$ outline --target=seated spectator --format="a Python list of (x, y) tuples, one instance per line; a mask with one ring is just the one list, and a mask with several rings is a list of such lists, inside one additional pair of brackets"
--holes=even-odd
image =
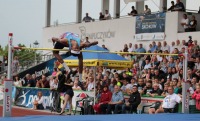
[(130, 110), (130, 112), (131, 114), (134, 110), (136, 113), (138, 105), (141, 103), (141, 97), (139, 91), (138, 93), (138, 89), (136, 85), (134, 85), (132, 89), (132, 93), (130, 94), (130, 98), (129, 98), (127, 103), (126, 101), (126, 103), (122, 105), (122, 113), (126, 113), (126, 110)]
[(89, 15), (87, 12), (86, 15), (83, 19), (84, 22), (91, 22), (93, 20)]
[(153, 83), (153, 87), (152, 91), (151, 91), (148, 93), (147, 94), (152, 97), (159, 96), (161, 96), (162, 92), (163, 91), (159, 88), (159, 84), (155, 83), (154, 85)]
[(193, 93), (192, 98), (196, 100), (196, 109), (199, 110), (200, 110), (200, 88), (199, 84), (197, 85), (196, 86), (196, 91)]
[(153, 67), (152, 66), (149, 60), (147, 59), (146, 58), (145, 63), (144, 69), (148, 69)]
[(34, 106), (33, 109), (36, 110), (43, 110), (44, 108), (43, 103), (44, 99), (43, 101), (43, 95), (41, 91), (40, 90), (37, 94), (37, 97), (35, 101), (34, 99), (33, 106)]
[(109, 90), (107, 85), (106, 84), (103, 88), (103, 90), (101, 94), (100, 98), (97, 104), (94, 105), (93, 108), (96, 112), (97, 114), (101, 114), (100, 106), (103, 104), (109, 104), (107, 103), (111, 102), (112, 94)]
[(146, 14), (151, 14), (151, 9), (148, 8), (148, 5), (145, 5), (145, 6), (144, 14), (148, 15)]
[(109, 84), (109, 89), (113, 94), (114, 88), (114, 87), (117, 83), (116, 79), (115, 78), (111, 78), (110, 85)]
[(181, 11), (185, 12), (185, 7), (183, 3), (181, 2), (179, 1), (181, 0), (176, 0), (176, 5), (175, 3), (174, 11)]
[(127, 14), (131, 16), (136, 16), (138, 14), (137, 9), (136, 11), (134, 6), (132, 6), (132, 11), (129, 13)]
[(118, 114), (119, 110), (118, 109), (120, 108), (124, 101), (124, 97), (122, 92), (120, 91), (120, 87), (116, 85), (115, 85), (114, 89), (114, 93), (112, 94), (112, 98), (110, 102), (107, 103), (109, 104), (104, 104), (100, 105), (100, 107), (102, 114), (107, 114), (105, 113), (110, 114), (111, 114), (111, 111), (114, 110), (114, 114)]
[(80, 78), (75, 78), (74, 82), (74, 86), (71, 88), (74, 90), (82, 90), (80, 86), (78, 85), (79, 81), (78, 79)]
[(189, 18), (188, 20), (187, 14), (183, 14), (183, 17), (181, 21), (181, 24), (185, 30), (185, 33), (187, 31), (189, 23)]
[(30, 74), (26, 74), (25, 79), (22, 83), (22, 86), (33, 87), (35, 87), (35, 84), (34, 79), (33, 81)]
[(103, 21), (104, 20), (110, 20), (111, 18), (111, 16), (109, 12), (107, 11), (109, 10), (105, 10), (105, 13)]
[(93, 91), (94, 89), (94, 78), (91, 76), (89, 76), (86, 86), (87, 86), (87, 91)]
[(174, 113), (174, 109), (176, 105), (176, 104), (181, 102), (181, 97), (178, 95), (174, 93), (174, 91), (173, 87), (169, 86), (171, 87), (168, 87), (168, 94), (163, 100), (162, 108), (161, 106), (156, 112), (157, 113), (164, 113), (162, 112), (169, 113)]
[(167, 10), (170, 11), (174, 11), (174, 7), (175, 7), (174, 1), (171, 1), (171, 7)]
[(161, 96), (166, 97), (168, 94), (168, 90), (169, 84), (165, 83), (164, 85), (163, 94), (162, 92)]
[(123, 81), (123, 87), (122, 85), (121, 90), (123, 93), (127, 93), (126, 92), (131, 90), (132, 86), (133, 85), (129, 84), (128, 79), (126, 77)]
[(171, 68), (175, 67), (175, 64), (173, 56), (172, 58), (171, 56), (168, 64), (168, 67), (172, 67)]
[(152, 82), (151, 81), (147, 81), (146, 84), (146, 85), (143, 89), (141, 93), (141, 94), (145, 94), (145, 95), (149, 93), (153, 90), (152, 87)]
[(145, 86), (144, 80), (141, 78), (139, 80), (138, 78), (138, 83), (137, 88), (138, 86), (138, 90), (141, 94), (141, 92)]
[(194, 62), (196, 62), (194, 68), (195, 70), (199, 70), (200, 68), (200, 57), (196, 57), (196, 61)]
[(99, 20), (104, 20), (104, 16), (101, 11), (99, 14)]
[(49, 81), (47, 81), (45, 74), (44, 76), (43, 74), (41, 79), (37, 81), (36, 86), (36, 87), (41, 88), (50, 88)]
[(192, 15), (192, 18), (189, 23), (188, 27), (189, 28), (185, 31), (190, 32), (196, 31), (197, 21), (198, 20), (196, 20), (194, 15)]
[(21, 80), (20, 82), (19, 78), (18, 75), (14, 76), (14, 80), (13, 85), (17, 87), (21, 87), (22, 85)]

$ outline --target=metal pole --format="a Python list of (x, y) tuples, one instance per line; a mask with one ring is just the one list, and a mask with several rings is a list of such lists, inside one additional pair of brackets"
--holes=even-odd
[(189, 47), (185, 46), (184, 61), (183, 60), (184, 64), (183, 62), (183, 70), (184, 68), (183, 72), (184, 71), (183, 75), (184, 73), (183, 78), (184, 80), (182, 84), (182, 113), (189, 113), (189, 92), (186, 90), (189, 90), (189, 84), (187, 82), (187, 72), (188, 68), (187, 70), (188, 64), (188, 48)]
[(11, 115), (12, 98), (12, 75), (11, 77), (12, 73), (12, 40), (13, 34), (11, 33), (9, 33), (9, 40), (8, 47), (9, 45), (8, 52), (8, 67), (7, 74), (7, 78), (4, 82), (4, 96), (3, 100), (4, 98), (3, 103), (3, 117), (10, 117)]

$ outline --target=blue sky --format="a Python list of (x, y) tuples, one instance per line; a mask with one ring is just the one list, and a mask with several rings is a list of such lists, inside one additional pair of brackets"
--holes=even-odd
[[(0, 45), (4, 47), (7, 43), (8, 39), (8, 33), (11, 32), (14, 34), (14, 45), (17, 45), (19, 43), (26, 44), (24, 45), (29, 46), (36, 40), (40, 43), (42, 43), (42, 28), (44, 27), (45, 23), (45, 6), (46, 0), (0, 0)], [(76, 0), (52, 0), (52, 13), (51, 20), (52, 25), (57, 19), (59, 24), (64, 23), (75, 22), (76, 18), (75, 19), (76, 13)], [(91, 17), (97, 19), (98, 19), (99, 15), (99, 13), (101, 10), (101, 0), (83, 0), (83, 9), (82, 11), (83, 17), (87, 11)], [(127, 15), (127, 13), (131, 11), (131, 6), (136, 4), (134, 3), (130, 3), (126, 5), (123, 0), (121, 0), (121, 15)], [(198, 10), (198, 9), (200, 5), (200, 1), (198, 0), (188, 0), (189, 5), (188, 3), (187, 9), (189, 9)], [(152, 11), (158, 11), (158, 9), (155, 4), (160, 5), (159, 4), (158, 0), (150, 0), (144, 3), (148, 4)], [(110, 0), (110, 10), (111, 16), (113, 13), (113, 1), (115, 0)], [(170, 0), (168, 0), (168, 5), (170, 4)], [(40, 44), (40, 47), (44, 46)], [(156, 2), (154, 4), (152, 1)]]

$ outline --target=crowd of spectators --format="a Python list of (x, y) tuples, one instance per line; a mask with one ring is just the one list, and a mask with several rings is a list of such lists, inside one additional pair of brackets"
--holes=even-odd
[[(173, 93), (177, 94), (181, 99), (182, 95), (183, 69), (183, 56), (157, 55), (142, 55), (126, 54), (122, 56), (128, 59), (134, 63), (132, 68), (128, 68), (121, 70), (107, 69), (103, 67), (98, 67), (95, 74), (93, 69), (89, 67), (84, 67), (82, 75), (82, 82), (79, 81), (78, 72), (78, 68), (73, 68), (71, 77), (74, 83), (73, 89), (76, 90), (91, 91), (95, 90), (97, 99), (93, 109), (98, 113), (108, 114), (113, 113), (125, 113), (134, 112), (137, 108), (141, 101), (140, 95), (147, 95), (151, 97), (162, 96), (164, 97), (169, 95), (169, 88), (172, 87), (173, 89)], [(196, 40), (192, 41), (192, 37), (189, 37), (189, 41), (181, 40), (183, 41), (177, 40), (169, 45), (166, 41), (160, 42), (162, 41), (155, 42), (154, 40), (150, 45), (149, 43), (149, 48), (145, 48), (141, 43), (132, 45), (132, 43), (126, 44), (124, 45), (123, 52), (152, 53), (177, 54), (182, 54), (188, 51), (188, 61), (187, 80), (190, 84), (189, 92), (190, 90), (190, 96), (197, 93), (196, 89), (200, 84), (200, 47)], [(60, 65), (57, 60), (54, 65), (54, 70), (51, 76), (47, 77), (43, 74), (40, 79), (34, 74), (27, 74), (24, 79), (25, 80), (20, 80), (18, 76), (14, 76), (14, 81), (13, 85), (17, 86), (41, 88), (48, 88), (54, 90), (57, 88), (59, 80), (58, 81), (58, 76), (61, 72), (59, 71)], [(156, 113), (163, 112), (165, 109), (159, 109), (155, 110), (150, 110), (150, 113)], [(125, 99), (123, 95), (130, 95), (130, 99)], [(188, 50), (186, 50), (185, 46), (187, 44)], [(193, 98), (197, 98), (194, 95)]]

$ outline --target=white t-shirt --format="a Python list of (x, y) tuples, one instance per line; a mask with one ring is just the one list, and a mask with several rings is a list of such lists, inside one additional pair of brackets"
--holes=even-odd
[(133, 52), (133, 47), (132, 47), (128, 49), (128, 52)]
[(106, 15), (105, 13), (104, 18), (108, 20), (111, 19), (111, 15), (109, 13), (107, 14)]
[(21, 81), (20, 80), (18, 81), (13, 82), (14, 84), (14, 86), (19, 87), (21, 87)]
[(176, 104), (181, 102), (181, 100), (180, 96), (174, 93), (171, 95), (170, 94), (165, 97), (163, 101), (162, 107), (165, 108), (174, 108)]
[[(188, 26), (189, 23), (189, 19), (187, 18), (188, 19), (183, 19), (182, 18), (181, 23), (186, 23)], [(183, 26), (185, 30), (187, 28), (189, 27), (185, 25)]]
[(88, 91), (92, 91), (93, 88), (94, 90), (94, 82), (88, 84), (88, 89), (87, 87)]

